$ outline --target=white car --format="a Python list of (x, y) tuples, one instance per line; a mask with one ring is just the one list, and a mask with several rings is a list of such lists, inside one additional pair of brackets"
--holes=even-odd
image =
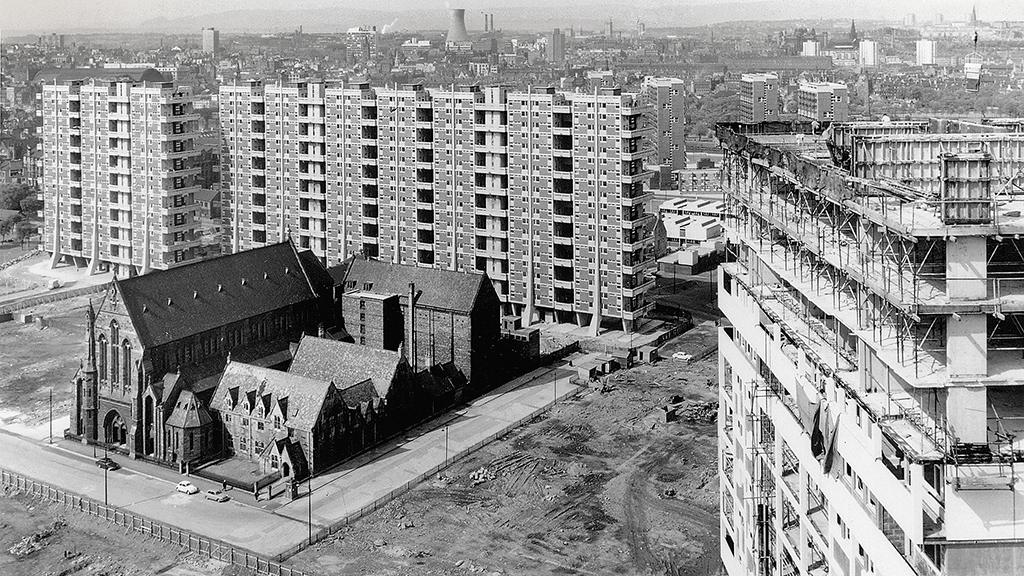
[(190, 482), (188, 481), (180, 481), (176, 486), (176, 490), (179, 492), (191, 495), (199, 492), (199, 489)]
[(226, 495), (223, 491), (219, 490), (207, 490), (204, 495), (207, 500), (211, 500), (217, 502), (224, 502), (229, 501), (230, 497)]

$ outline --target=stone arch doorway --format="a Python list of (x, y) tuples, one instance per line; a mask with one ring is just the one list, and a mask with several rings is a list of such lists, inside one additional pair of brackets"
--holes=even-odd
[(103, 427), (104, 433), (104, 441), (109, 444), (113, 444), (122, 445), (126, 444), (127, 438), (127, 427), (124, 421), (116, 410), (111, 410), (104, 419), (104, 423)]
[(282, 469), (282, 477), (289, 477), (290, 475), (290, 466), (288, 462), (284, 462), (283, 461), (281, 471)]

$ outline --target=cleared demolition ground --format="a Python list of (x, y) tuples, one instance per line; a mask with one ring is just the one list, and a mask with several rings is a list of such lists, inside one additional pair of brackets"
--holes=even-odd
[[(70, 405), (70, 383), (86, 350), (85, 315), (89, 297), (82, 296), (38, 306), (29, 311), (42, 318), (42, 322), (21, 323), (17, 319), (0, 324), (0, 421), (9, 425), (13, 423), (25, 426), (45, 424), (49, 409), (49, 389), (53, 387), (53, 412), (55, 418), (67, 416)], [(92, 297), (96, 305), (103, 295), (95, 293)], [(63, 431), (54, 429), (55, 436)]]
[[(441, 478), (429, 481), (327, 540), (289, 559), (288, 564), (320, 574), (637, 574), (704, 575), (720, 573), (718, 554), (718, 483), (716, 469), (717, 362), (714, 325), (704, 323), (663, 347), (666, 358), (653, 366), (643, 365), (607, 376), (590, 392), (566, 403), (450, 467)], [(692, 356), (691, 362), (670, 358), (677, 351)], [(673, 415), (666, 419), (665, 405), (673, 406)]]
[(185, 554), (179, 548), (135, 532), (129, 532), (85, 514), (65, 509), (60, 505), (45, 504), (22, 493), (0, 489), (0, 574), (6, 576), (75, 575), (136, 576), (159, 574), (190, 576), (217, 576), (234, 572), (222, 564), (197, 555)]

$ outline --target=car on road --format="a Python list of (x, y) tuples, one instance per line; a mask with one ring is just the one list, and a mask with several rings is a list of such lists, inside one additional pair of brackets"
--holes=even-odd
[(179, 492), (191, 495), (199, 492), (198, 488), (188, 481), (181, 481), (176, 485), (176, 490)]
[(207, 490), (204, 495), (207, 500), (211, 500), (217, 502), (226, 502), (231, 498), (221, 490)]
[(102, 458), (97, 460), (96, 463), (99, 468), (110, 471), (118, 470), (121, 466), (117, 462), (110, 458), (106, 456)]

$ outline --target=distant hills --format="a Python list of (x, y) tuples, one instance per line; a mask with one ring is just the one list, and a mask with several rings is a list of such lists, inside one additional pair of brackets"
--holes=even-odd
[[(483, 30), (483, 12), (493, 13), (497, 28), (512, 31), (543, 31), (556, 27), (595, 30), (605, 29), (610, 18), (617, 30), (633, 30), (638, 20), (650, 28), (691, 27), (733, 21), (816, 19), (901, 20), (907, 13), (916, 13), (920, 23), (943, 11), (946, 20), (963, 20), (972, 5), (955, 0), (727, 0), (379, 0), (358, 3), (354, 0), (333, 0), (335, 7), (310, 7), (316, 0), (297, 0), (275, 3), (268, 0), (252, 0), (248, 6), (237, 0), (224, 0), (223, 6), (246, 6), (217, 12), (206, 12), (218, 4), (194, 0), (162, 0), (162, 11), (144, 2), (134, 4), (132, 10), (114, 10), (130, 0), (96, 0), (96, 11), (71, 14), (56, 12), (47, 20), (42, 20), (30, 9), (32, 2), (52, 3), (59, 0), (8, 0), (13, 4), (22, 3), (26, 5), (7, 13), (10, 17), (5, 32), (80, 32), (197, 33), (202, 27), (213, 26), (227, 33), (287, 32), (302, 26), (306, 32), (339, 32), (354, 26), (375, 25), (380, 29), (393, 22), (396, 30), (443, 30), (448, 27), (445, 5), (466, 6), (467, 27), (471, 30)], [(1024, 19), (1024, 4), (1018, 0), (975, 0), (981, 20)], [(180, 15), (166, 16), (168, 9), (181, 4)], [(152, 15), (161, 13), (166, 15), (155, 19)], [(46, 29), (37, 28), (43, 22)]]
[[(670, 1), (599, 5), (577, 8), (560, 7), (556, 0), (541, 6), (507, 8), (467, 9), (466, 20), (468, 29), (483, 31), (483, 11), (493, 13), (496, 28), (507, 30), (539, 31), (572, 26), (589, 30), (606, 29), (608, 20), (612, 20), (617, 30), (633, 30), (638, 20), (650, 28), (701, 26), (725, 21), (832, 18), (843, 17), (880, 19), (883, 15), (872, 2), (855, 2), (831, 0), (795, 0), (784, 2), (769, 0), (749, 2), (736, 1), (699, 4), (674, 4)], [(394, 21), (396, 30), (443, 30), (447, 28), (447, 11), (440, 8), (387, 11), (375, 9), (325, 8), (262, 10), (246, 9), (168, 19), (164, 18), (147, 20), (139, 25), (140, 30), (155, 32), (188, 32), (211, 26), (226, 32), (278, 32), (295, 30), (301, 25), (306, 32), (339, 32), (354, 26), (375, 25), (379, 28)]]

